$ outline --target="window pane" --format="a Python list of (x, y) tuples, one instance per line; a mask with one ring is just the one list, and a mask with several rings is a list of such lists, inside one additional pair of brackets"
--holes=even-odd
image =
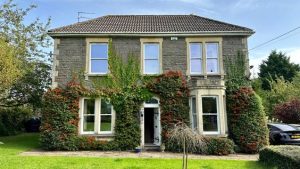
[(91, 60), (91, 72), (94, 73), (107, 73), (108, 71), (108, 60)]
[(218, 124), (217, 115), (204, 115), (203, 118), (203, 130), (206, 131), (218, 131)]
[(152, 98), (144, 103), (149, 104), (158, 104), (159, 103), (157, 99), (153, 98)]
[(101, 99), (101, 114), (111, 114), (112, 108), (111, 104), (107, 102), (103, 99)]
[(196, 98), (194, 97), (192, 97), (191, 104), (192, 119), (192, 128), (194, 129), (198, 127), (198, 121), (196, 109)]
[(209, 73), (210, 71), (210, 73), (214, 72), (218, 72), (218, 59), (207, 59), (207, 72)]
[(190, 58), (202, 58), (202, 44), (200, 43), (190, 43)]
[(95, 119), (94, 116), (84, 116), (83, 123), (83, 131), (94, 131), (94, 123)]
[(159, 74), (159, 61), (157, 60), (145, 60), (144, 70), (145, 72), (143, 73), (155, 74)]
[(94, 108), (95, 110), (95, 100), (93, 99), (84, 99), (84, 114), (90, 114), (94, 115), (95, 113)]
[(198, 119), (197, 121), (197, 115), (195, 113), (193, 116), (193, 127), (192, 125), (193, 129), (199, 128), (198, 127), (198, 121), (197, 123)]
[(214, 97), (202, 97), (202, 107), (203, 113), (217, 113), (217, 101), (216, 99), (218, 98)]
[(144, 44), (144, 50), (145, 54), (144, 58), (147, 59), (158, 59), (159, 57), (159, 44)]
[(192, 114), (196, 114), (196, 99), (194, 96), (192, 99), (192, 104), (191, 102), (192, 106), (191, 105), (192, 108)]
[(199, 59), (192, 59), (191, 62), (190, 66), (191, 64), (191, 73), (201, 73), (202, 71), (202, 61)]
[(101, 123), (100, 130), (103, 131), (111, 131), (111, 115), (102, 115), (101, 118)]
[(209, 58), (218, 58), (218, 43), (206, 43), (206, 57)]
[(96, 44), (91, 44), (91, 58), (98, 58), (107, 59), (108, 57), (108, 45), (106, 44), (102, 44), (98, 43)]

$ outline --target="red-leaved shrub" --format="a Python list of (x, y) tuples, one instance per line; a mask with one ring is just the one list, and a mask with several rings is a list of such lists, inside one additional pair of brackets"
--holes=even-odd
[(300, 100), (298, 99), (293, 99), (289, 101), (281, 104), (276, 105), (274, 109), (274, 116), (278, 119), (284, 122), (285, 123), (300, 123)]

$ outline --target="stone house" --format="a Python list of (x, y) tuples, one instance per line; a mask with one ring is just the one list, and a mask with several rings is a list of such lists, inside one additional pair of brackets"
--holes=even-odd
[[(53, 88), (67, 83), (74, 71), (83, 71), (86, 80), (100, 76), (105, 76), (108, 72), (108, 43), (110, 38), (116, 50), (125, 59), (130, 53), (141, 63), (141, 74), (148, 75), (157, 75), (169, 70), (181, 71), (188, 79), (190, 90), (190, 115), (191, 127), (204, 135), (227, 137), (227, 123), (225, 99), (225, 87), (224, 78), (226, 74), (224, 60), (236, 57), (238, 51), (242, 51), (248, 63), (247, 46), (247, 38), (255, 32), (248, 28), (193, 15), (110, 15), (50, 30), (48, 34), (54, 39)], [(111, 105), (100, 98), (93, 100), (83, 97), (80, 101), (80, 114), (79, 135), (93, 135), (100, 138), (105, 138), (113, 136), (115, 113)], [(140, 121), (142, 136), (140, 145), (161, 145), (161, 136), (159, 98), (155, 98), (143, 104)], [(249, 74), (248, 64), (245, 74)]]

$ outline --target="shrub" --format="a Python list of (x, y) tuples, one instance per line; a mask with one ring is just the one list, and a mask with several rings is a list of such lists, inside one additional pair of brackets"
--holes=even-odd
[(268, 145), (268, 131), (266, 121), (266, 119), (260, 97), (249, 87), (241, 87), (240, 89), (227, 93), (227, 100), (228, 120), (230, 136), (239, 147), (242, 152), (249, 153), (255, 153), (259, 151), (264, 146)]
[[(227, 155), (233, 153), (234, 153), (234, 144), (232, 140), (228, 138), (209, 137), (205, 137), (203, 138), (204, 142), (202, 144), (198, 144), (193, 151), (190, 152), (193, 153), (198, 154), (217, 155)], [(174, 152), (183, 152), (182, 145), (178, 142), (175, 140), (167, 140), (166, 149), (167, 151)]]
[(277, 168), (279, 169), (299, 169), (300, 167), (300, 147), (298, 146), (270, 146), (263, 149), (259, 152), (259, 161), (266, 164), (266, 165), (279, 167)]
[(284, 122), (285, 123), (296, 123), (294, 124), (300, 123), (300, 100), (298, 99), (293, 99), (289, 101), (281, 104), (276, 105), (274, 109), (274, 117)]
[(0, 136), (4, 136), (13, 135), (17, 134), (23, 131), (24, 131), (25, 125), (25, 123), (32, 115), (33, 114), (31, 109), (27, 108), (8, 108), (4, 109), (0, 109)]
[(233, 153), (234, 153), (234, 145), (233, 141), (227, 138), (211, 137), (207, 137), (205, 143), (206, 141), (206, 153), (212, 155), (227, 155)]

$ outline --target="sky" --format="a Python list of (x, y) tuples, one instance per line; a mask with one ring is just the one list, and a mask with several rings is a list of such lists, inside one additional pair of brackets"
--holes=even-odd
[[(249, 37), (248, 42), (248, 48), (250, 49), (265, 42), (300, 26), (300, 11), (299, 13), (300, 4), (300, 0), (14, 0), (20, 7), (24, 8), (31, 4), (36, 4), (38, 7), (29, 14), (25, 21), (29, 22), (38, 17), (42, 20), (46, 21), (48, 17), (52, 17), (51, 28), (59, 27), (77, 22), (77, 11), (95, 13), (93, 14), (86, 14), (81, 16), (92, 18), (110, 14), (149, 14), (153, 15), (166, 14), (193, 14), (247, 27), (253, 29), (256, 33)], [(266, 45), (249, 51), (250, 65), (254, 66), (252, 72), (254, 75), (258, 73), (258, 66), (262, 61), (266, 59), (272, 50), (282, 51), (290, 57), (292, 62), (300, 64), (300, 28), (291, 33)]]

